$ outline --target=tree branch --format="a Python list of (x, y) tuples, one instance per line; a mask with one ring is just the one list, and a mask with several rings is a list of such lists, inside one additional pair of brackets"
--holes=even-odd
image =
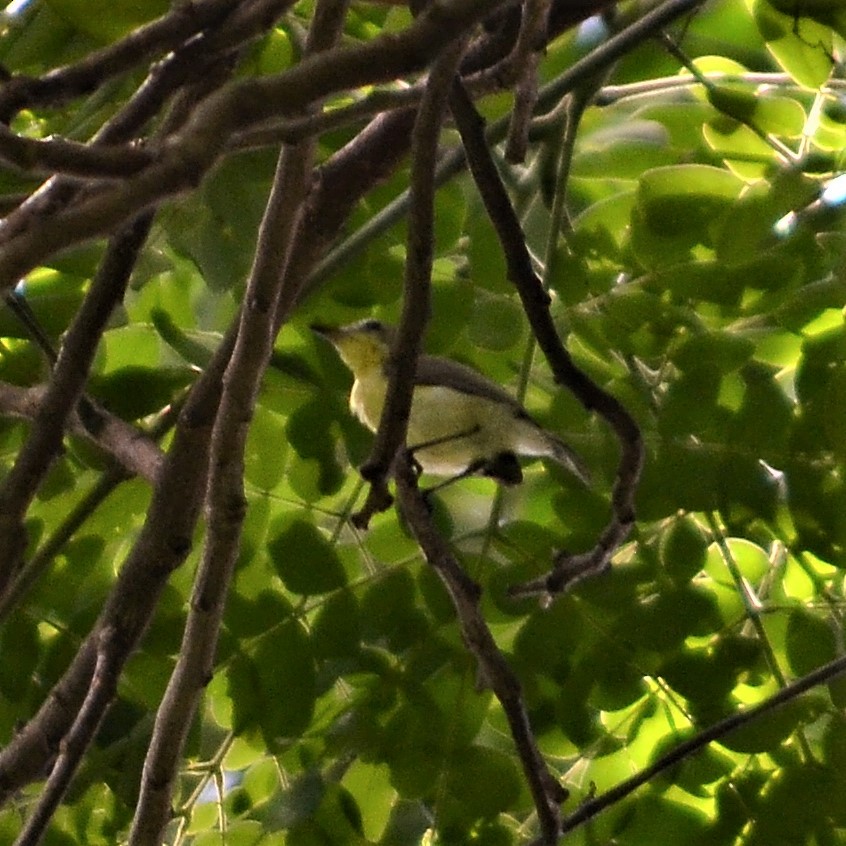
[[(662, 773), (666, 772), (697, 753), (709, 744), (758, 719), (765, 716), (816, 686), (830, 681), (846, 671), (846, 656), (841, 656), (805, 676), (786, 686), (758, 705), (730, 716), (691, 737), (638, 773), (597, 797), (583, 802), (576, 811), (563, 821), (562, 833), (574, 830), (592, 819)], [(540, 846), (539, 840), (532, 846)]]
[(516, 77), (515, 100), (508, 131), (505, 156), (507, 161), (518, 163), (524, 161), (528, 144), (529, 125), (535, 108), (538, 92), (538, 84), (537, 75), (539, 60), (538, 52), (547, 41), (547, 26), (551, 0), (526, 0), (523, 7), (523, 17), (517, 40), (510, 61)]
[(465, 39), (459, 38), (442, 53), (432, 68), (414, 126), (412, 137), (412, 158), (410, 182), (410, 208), (402, 317), (388, 362), (388, 387), (379, 425), (369, 457), (361, 468), (361, 474), (371, 484), (363, 509), (352, 517), (353, 524), (361, 528), (366, 527), (372, 514), (390, 507), (392, 498), (387, 488), (387, 478), (398, 450), (405, 441), (414, 387), (417, 361), (430, 311), (430, 294), (434, 233), (434, 175), (440, 131), (447, 104), (447, 95), (465, 47)]
[[(66, 336), (27, 438), (18, 453), (14, 465), (0, 484), (0, 596), (4, 592), (14, 574), (26, 543), (26, 531), (23, 524), (24, 516), (40, 484), (60, 449), (68, 417), (79, 402), (100, 337), (115, 306), (121, 301), (139, 252), (149, 233), (152, 218), (148, 213), (113, 238), (97, 274)], [(94, 406), (87, 399), (79, 408), (78, 418), (85, 422), (97, 420)]]
[[(650, 11), (599, 46), (540, 89), (537, 100), (537, 109), (553, 109), (567, 93), (605, 69), (652, 34), (702, 3), (704, 0), (666, 0), (663, 4)], [(311, 272), (306, 284), (307, 289), (315, 288), (339, 266), (361, 252), (370, 243), (407, 215), (410, 193), (406, 191), (381, 209), (377, 214), (328, 254)], [(570, 7), (558, 2), (553, 7), (550, 19), (550, 37), (581, 20), (588, 11), (592, 13), (614, 4), (607, 2), (586, 2)], [(461, 146), (442, 156), (435, 172), (436, 184), (441, 186), (463, 171), (466, 165), (465, 151)], [(506, 137), (511, 118), (506, 116), (492, 123), (485, 132), (488, 143), (494, 145)], [(545, 114), (533, 120), (530, 132), (545, 131), (550, 120)], [(477, 77), (469, 77), (463, 81), (471, 89), (478, 83)]]
[(22, 275), (57, 251), (112, 230), (118, 224), (165, 199), (195, 186), (220, 156), (230, 135), (280, 114), (293, 114), (315, 101), (336, 91), (389, 80), (421, 68), (451, 40), (506, 0), (464, 0), (448, 4), (434, 3), (400, 34), (382, 36), (364, 44), (338, 48), (329, 54), (311, 56), (279, 75), (249, 79), (220, 90), (196, 108), (184, 130), (171, 137), (156, 163), (118, 185), (95, 184), (90, 193), (68, 208), (57, 211), (48, 218), (33, 215), (20, 226), (12, 214), (0, 234), (0, 289), (12, 287)]
[[(135, 429), (122, 421), (114, 420), (128, 431), (127, 440), (130, 445), (139, 447), (139, 453), (149, 453), (149, 476), (133, 471), (127, 463), (115, 463), (101, 475), (100, 481), (74, 506), (52, 534), (48, 537), (19, 571), (0, 599), (0, 625), (4, 621), (48, 569), (55, 558), (79, 529), (118, 485), (135, 475), (141, 475), (154, 485), (164, 456), (155, 442), (171, 428), (179, 411), (172, 405), (159, 418), (149, 436), (143, 436)], [(103, 448), (102, 443), (94, 442), (98, 448)]]
[[(201, 692), (211, 677), (225, 602), (240, 547), (242, 527), (247, 510), (243, 486), (244, 459), (249, 423), (275, 340), (275, 321), (281, 289), (286, 285), (299, 286), (300, 279), (285, 273), (309, 185), (317, 143), (312, 139), (282, 151), (268, 204), (261, 224), (255, 258), (246, 291), (234, 350), (224, 375), (223, 391), (211, 442), (212, 461), (207, 494), (208, 532), (178, 659), (160, 707), (143, 769), (141, 790), (130, 835), (130, 846), (158, 846), (170, 815), (172, 793), (184, 747)], [(346, 13), (346, 3), (322, 0), (315, 11), (307, 49), (315, 52), (329, 47), (339, 37)]]
[(0, 123), (0, 158), (24, 171), (45, 174), (59, 172), (80, 177), (123, 178), (133, 175), (154, 161), (152, 151), (130, 146), (102, 146), (94, 147), (61, 138), (36, 139), (19, 136)]
[[(141, 477), (153, 485), (156, 481), (163, 459), (163, 452), (149, 436), (132, 425), (92, 403), (91, 410), (97, 418), (96, 432), (91, 429), (90, 420), (84, 424), (77, 413), (70, 416), (69, 431), (112, 457), (128, 475)], [(30, 420), (35, 418), (43, 402), (47, 388), (43, 386), (24, 388), (0, 381), (0, 417), (7, 416)]]
[(395, 463), (398, 503), (402, 514), (420, 546), (429, 565), (434, 569), (445, 585), (454, 605), (465, 643), (477, 660), (482, 681), (492, 690), (502, 706), (535, 804), (542, 833), (540, 842), (547, 846), (555, 846), (561, 829), (560, 805), (566, 800), (568, 793), (547, 768), (532, 732), (519, 681), (500, 651), (479, 608), (480, 588), (463, 570), (453, 555), (448, 545), (434, 527), (429, 510), (417, 486), (417, 480), (408, 455), (402, 452)]
[[(232, 13), (176, 49), (170, 56), (153, 65), (147, 77), (126, 104), (102, 126), (89, 143), (87, 147), (115, 146), (130, 141), (160, 111), (168, 99), (187, 84), (187, 95), (171, 109), (170, 132), (174, 132), (190, 113), (199, 85), (210, 91), (213, 80), (230, 71), (227, 55), (241, 44), (257, 35), (291, 4), (292, 0), (254, 0), (254, 2), (238, 6)], [(51, 218), (80, 192), (81, 184), (78, 180), (57, 175), (46, 182), (3, 220), (0, 237), (9, 239), (27, 228), (32, 220)]]
[(113, 629), (106, 627), (100, 630), (97, 641), (94, 671), (88, 691), (68, 733), (63, 739), (60, 753), (34, 808), (14, 846), (37, 846), (41, 841), (49, 823), (68, 787), (74, 772), (98, 728), (102, 714), (115, 693), (122, 663), (120, 659), (120, 649)]
[(622, 453), (612, 497), (612, 518), (591, 552), (579, 556), (557, 555), (549, 576), (512, 589), (514, 595), (539, 594), (547, 598), (561, 592), (581, 579), (603, 572), (610, 566), (610, 558), (629, 532), (634, 521), (634, 496), (643, 461), (643, 447), (639, 427), (619, 401), (592, 381), (575, 363), (562, 344), (549, 312), (549, 298), (534, 270), (520, 225), (490, 153), (485, 136), (483, 123), (461, 83), (456, 80), (450, 103), (463, 142), (471, 172), (503, 248), (510, 278), (518, 293), (536, 338), (548, 361), (556, 381), (570, 389), (586, 408), (600, 413), (613, 428), (621, 444)]
[(148, 624), (168, 577), (184, 560), (190, 551), (206, 485), (209, 453), (208, 446), (215, 414), (220, 401), (221, 379), (234, 345), (234, 332), (230, 332), (224, 339), (207, 368), (192, 389), (179, 417), (172, 444), (162, 464), (143, 527), (119, 573), (106, 604), (92, 630), (39, 710), (0, 752), (0, 803), (9, 799), (17, 789), (39, 775), (53, 757), (87, 695), (93, 672), (100, 629), (112, 627), (121, 653), (114, 658), (122, 665), (134, 649)]
[(44, 105), (58, 105), (72, 98), (94, 91), (109, 79), (129, 70), (137, 64), (154, 56), (166, 53), (203, 29), (214, 24), (238, 6), (238, 0), (196, 0), (190, 4), (176, 6), (172, 11), (150, 23), (136, 29), (125, 38), (109, 46), (94, 52), (76, 64), (56, 69), (41, 77), (14, 76), (0, 88), (0, 122), (7, 124), (20, 109)]

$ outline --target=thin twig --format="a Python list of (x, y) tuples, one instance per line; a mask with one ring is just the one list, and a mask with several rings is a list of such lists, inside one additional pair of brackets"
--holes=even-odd
[(0, 88), (0, 122), (7, 124), (18, 110), (23, 108), (49, 104), (55, 106), (77, 96), (93, 91), (109, 79), (127, 71), (140, 62), (165, 53), (174, 48), (191, 36), (214, 23), (238, 6), (238, 0), (197, 0), (189, 5), (179, 5), (172, 11), (150, 23), (136, 29), (122, 40), (92, 53), (84, 59), (72, 65), (56, 69), (41, 77), (14, 76)]
[[(14, 464), (0, 485), (0, 596), (4, 592), (17, 567), (26, 533), (23, 523), (24, 516), (42, 480), (60, 450), (67, 420), (79, 401), (100, 337), (115, 306), (121, 301), (140, 250), (148, 235), (153, 217), (147, 213), (113, 238), (96, 276), (66, 336), (27, 438), (18, 453)], [(79, 412), (95, 410), (90, 402)]]
[[(124, 106), (104, 123), (89, 143), (89, 148), (112, 147), (131, 141), (160, 112), (165, 103), (187, 84), (188, 98), (170, 110), (170, 132), (174, 132), (179, 124), (175, 117), (182, 110), (182, 120), (187, 119), (193, 105), (186, 100), (196, 100), (199, 86), (211, 90), (214, 79), (222, 80), (221, 74), (229, 73), (229, 54), (243, 42), (255, 37), (290, 4), (293, 0), (256, 0), (249, 4), (238, 6), (232, 13), (176, 49), (171, 55), (152, 66), (147, 77)], [(79, 193), (82, 183), (66, 176), (53, 176), (3, 220), (0, 232), (5, 240), (27, 228), (32, 221), (53, 216)]]
[[(147, 434), (102, 408), (90, 403), (88, 420), (83, 422), (78, 414), (72, 414), (68, 422), (68, 431), (84, 440), (113, 459), (129, 474), (139, 476), (152, 484), (156, 482), (163, 458), (163, 453)], [(0, 382), (0, 417), (14, 417), (29, 420), (35, 419), (42, 404), (46, 389), (43, 385), (25, 388)], [(96, 420), (96, 432), (91, 424), (92, 417)]]
[(38, 846), (53, 815), (68, 787), (81, 758), (96, 732), (106, 708), (116, 692), (120, 663), (115, 659), (119, 651), (116, 644), (116, 632), (107, 627), (100, 631), (97, 639), (96, 660), (90, 686), (72, 726), (63, 740), (60, 753), (34, 808), (23, 829), (15, 842), (15, 846)]
[[(600, 813), (632, 793), (640, 787), (694, 755), (709, 744), (726, 736), (730, 733), (768, 714), (816, 686), (830, 681), (846, 671), (846, 656), (841, 656), (783, 688), (758, 705), (730, 716), (683, 742), (640, 772), (597, 797), (586, 801), (572, 814), (563, 820), (562, 833), (574, 830), (594, 818)], [(537, 840), (532, 846), (541, 846)]]
[(523, 16), (517, 42), (510, 58), (517, 75), (517, 83), (515, 89), (515, 100), (507, 135), (505, 157), (508, 162), (519, 163), (525, 159), (528, 143), (530, 121), (534, 112), (538, 94), (538, 83), (539, 51), (548, 39), (546, 32), (551, 0), (526, 0), (523, 6)]
[[(540, 90), (538, 96), (538, 109), (554, 109), (568, 92), (605, 69), (658, 30), (700, 5), (705, 0), (667, 0), (593, 50)], [(306, 281), (306, 290), (312, 290), (353, 257), (359, 254), (373, 241), (405, 217), (408, 211), (409, 195), (408, 190), (388, 204), (326, 256), (314, 268)], [(441, 186), (463, 171), (466, 165), (464, 150), (460, 146), (443, 156), (438, 165), (435, 176), (437, 185)], [(505, 116), (492, 123), (485, 132), (488, 143), (493, 146), (506, 136), (511, 116)], [(532, 123), (532, 127), (544, 127), (545, 116), (539, 116)], [(465, 81), (471, 91), (476, 80), (472, 77)]]
[[(155, 483), (164, 453), (154, 444), (174, 425), (178, 412), (178, 406), (172, 405), (165, 409), (150, 432), (141, 439), (141, 434), (133, 427), (120, 421), (129, 431), (134, 445), (142, 444), (151, 455), (149, 475), (139, 474), (130, 463), (114, 461), (97, 482), (70, 511), (56, 529), (52, 532), (20, 570), (14, 580), (0, 598), (0, 626), (7, 619), (11, 611), (16, 608), (47, 571), (59, 553), (96, 510), (120, 484), (136, 475), (140, 475), (152, 484)], [(96, 446), (102, 448), (102, 443), (97, 441)]]
[(185, 560), (191, 548), (207, 479), (209, 452), (208, 445), (215, 413), (220, 401), (221, 379), (234, 345), (234, 333), (230, 332), (220, 345), (210, 363), (192, 390), (180, 414), (172, 442), (162, 464), (143, 526), (119, 573), (100, 617), (39, 710), (0, 751), (0, 804), (41, 773), (55, 754), (87, 695), (94, 670), (100, 630), (112, 628), (121, 651), (113, 659), (120, 665), (125, 663), (148, 625), (168, 576)]
[(408, 28), (397, 34), (385, 35), (359, 45), (339, 47), (326, 56), (316, 54), (278, 75), (246, 79), (220, 90), (198, 106), (183, 130), (175, 135), (154, 164), (116, 187), (107, 183), (93, 188), (84, 198), (46, 218), (36, 217), (6, 240), (7, 229), (0, 230), (0, 288), (12, 287), (27, 271), (62, 248), (98, 236), (160, 201), (193, 188), (220, 156), (231, 133), (282, 114), (292, 114), (337, 91), (388, 80), (420, 69), (448, 43), (507, 0), (463, 0), (449, 4), (436, 4), (427, 8)]
[(121, 178), (135, 174), (153, 161), (154, 153), (147, 149), (129, 146), (102, 146), (94, 147), (57, 137), (38, 139), (22, 137), (0, 124), (0, 158), (26, 172), (49, 174), (57, 172), (80, 177)]

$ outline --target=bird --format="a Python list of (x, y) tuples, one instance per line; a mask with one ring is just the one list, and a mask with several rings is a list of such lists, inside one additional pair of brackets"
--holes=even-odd
[[(418, 358), (406, 439), (407, 447), (421, 472), (448, 479), (430, 491), (470, 475), (482, 475), (508, 486), (521, 483), (524, 475), (517, 456), (550, 458), (587, 485), (590, 473), (581, 458), (559, 438), (539, 425), (518, 401), (499, 385), (473, 368), (448, 358), (423, 354)], [(312, 330), (329, 341), (355, 377), (348, 402), (352, 413), (373, 433), (378, 428), (388, 386), (387, 364), (395, 332), (394, 328), (375, 319), (367, 319), (339, 327), (312, 324)]]

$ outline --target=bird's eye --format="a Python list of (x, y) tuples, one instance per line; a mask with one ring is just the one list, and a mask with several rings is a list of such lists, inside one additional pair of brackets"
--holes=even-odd
[(376, 332), (381, 331), (383, 327), (382, 323), (378, 320), (374, 319), (368, 319), (361, 324), (361, 328), (365, 331), (372, 332)]

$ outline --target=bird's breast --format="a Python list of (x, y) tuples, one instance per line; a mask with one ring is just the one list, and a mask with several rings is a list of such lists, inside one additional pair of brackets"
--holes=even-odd
[(387, 380), (382, 375), (374, 374), (363, 378), (357, 378), (354, 382), (350, 396), (350, 408), (354, 415), (368, 428), (374, 432), (378, 427), (384, 404), (387, 387)]

